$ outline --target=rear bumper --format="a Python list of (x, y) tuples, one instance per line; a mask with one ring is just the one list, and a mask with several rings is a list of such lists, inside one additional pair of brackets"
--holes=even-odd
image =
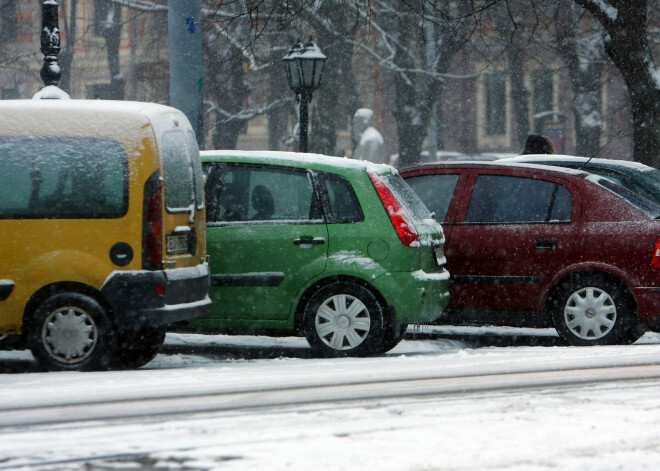
[(106, 281), (100, 291), (110, 305), (120, 325), (158, 326), (205, 315), (210, 311), (211, 301), (208, 295), (210, 280), (209, 265), (205, 263), (195, 267), (152, 271), (116, 271)]
[(633, 289), (633, 294), (637, 302), (639, 317), (641, 322), (652, 330), (660, 331), (660, 288), (656, 287), (642, 287)]
[(442, 314), (449, 301), (449, 274), (445, 269), (441, 272), (428, 273), (420, 270), (413, 272), (399, 272), (387, 273), (371, 281), (373, 285), (385, 298), (388, 305), (394, 308), (399, 323), (421, 323), (433, 321)]

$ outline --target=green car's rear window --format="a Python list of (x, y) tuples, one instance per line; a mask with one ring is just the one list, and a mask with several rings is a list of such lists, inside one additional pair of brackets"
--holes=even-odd
[(118, 140), (107, 138), (75, 137), (0, 137), (0, 219), (24, 218), (29, 219), (51, 218), (55, 219), (88, 218), (117, 218), (126, 214), (128, 203), (128, 166), (126, 150)]

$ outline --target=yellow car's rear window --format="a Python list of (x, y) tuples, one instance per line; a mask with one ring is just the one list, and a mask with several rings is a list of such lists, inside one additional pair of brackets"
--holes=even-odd
[(118, 140), (109, 138), (75, 137), (0, 137), (0, 219), (25, 218), (29, 219), (50, 218), (59, 219), (74, 218), (118, 218), (126, 214), (128, 203), (128, 166), (126, 150)]

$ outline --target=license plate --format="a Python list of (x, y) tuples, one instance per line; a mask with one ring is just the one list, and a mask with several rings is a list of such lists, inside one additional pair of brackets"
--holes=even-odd
[(168, 235), (166, 238), (167, 253), (184, 253), (188, 251), (188, 239), (187, 235)]
[(441, 266), (445, 264), (446, 262), (444, 255), (444, 252), (442, 244), (438, 244), (433, 246), (434, 257), (435, 259), (436, 264)]

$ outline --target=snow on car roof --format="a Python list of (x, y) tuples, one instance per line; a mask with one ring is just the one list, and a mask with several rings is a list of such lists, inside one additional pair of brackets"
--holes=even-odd
[(573, 163), (585, 163), (588, 161), (589, 163), (598, 164), (605, 166), (613, 166), (624, 167), (636, 170), (647, 170), (651, 168), (639, 162), (615, 159), (593, 158), (578, 156), (574, 156), (558, 154), (539, 154), (535, 155), (531, 154), (529, 155), (524, 155), (502, 159), (502, 161), (513, 162), (521, 162), (534, 163), (551, 161)]
[(121, 125), (138, 129), (147, 122), (157, 128), (164, 129), (178, 127), (182, 129), (191, 129), (189, 122), (182, 112), (172, 107), (155, 103), (109, 100), (45, 99), (24, 100), (0, 100), (0, 134), (20, 132), (33, 132), (36, 127), (33, 123), (41, 117), (40, 129), (45, 134), (51, 133), (58, 134), (65, 128), (75, 132), (89, 133), (96, 127), (98, 135), (109, 134), (117, 134)]
[(145, 117), (153, 123), (158, 121), (162, 125), (167, 122), (169, 126), (176, 125), (175, 121), (186, 121), (185, 128), (189, 126), (184, 114), (179, 110), (169, 106), (155, 103), (129, 101), (111, 100), (58, 99), (37, 99), (23, 100), (0, 100), (0, 109), (6, 117), (20, 113), (26, 117), (37, 117), (42, 113), (63, 113), (63, 117), (71, 118), (78, 115), (82, 121), (89, 120), (91, 114), (108, 117), (123, 114)]
[(320, 165), (329, 167), (351, 169), (364, 169), (368, 171), (373, 171), (377, 173), (382, 173), (387, 171), (396, 172), (396, 169), (386, 164), (378, 164), (367, 161), (341, 157), (329, 156), (320, 154), (278, 151), (212, 150), (206, 150), (200, 152), (203, 161), (214, 160), (223, 160), (230, 158), (234, 161), (246, 160), (244, 161), (267, 160), (275, 163), (306, 167), (312, 165)]
[(570, 174), (578, 176), (585, 176), (590, 174), (587, 171), (558, 166), (544, 165), (539, 163), (519, 162), (507, 159), (500, 159), (502, 160), (490, 161), (460, 161), (440, 162), (426, 163), (413, 166), (406, 168), (406, 170), (414, 170), (420, 168), (439, 166), (450, 167), (454, 166), (463, 167), (487, 166), (488, 167), (508, 167), (531, 168), (558, 173)]
[(73, 99), (49, 99), (29, 100), (21, 99), (19, 100), (0, 100), (0, 109), (7, 110), (30, 109), (36, 110), (43, 109), (82, 110), (92, 110), (113, 112), (116, 111), (143, 112), (146, 110), (157, 110), (170, 111), (175, 109), (163, 104), (141, 102), (113, 100), (95, 100)]

